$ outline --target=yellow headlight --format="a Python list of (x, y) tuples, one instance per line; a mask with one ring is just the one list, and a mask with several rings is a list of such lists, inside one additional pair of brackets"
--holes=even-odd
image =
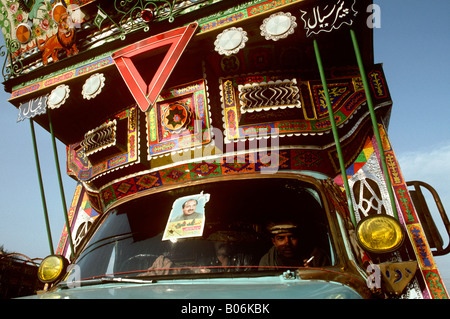
[(42, 261), (38, 270), (38, 276), (41, 281), (45, 283), (55, 282), (65, 271), (68, 264), (67, 260), (62, 256), (56, 255), (52, 255), (47, 257)]
[(396, 219), (388, 215), (374, 215), (360, 221), (356, 230), (358, 241), (363, 248), (371, 252), (380, 253), (384, 253), (391, 252), (399, 248), (402, 244), (404, 239), (404, 235), (402, 227)]

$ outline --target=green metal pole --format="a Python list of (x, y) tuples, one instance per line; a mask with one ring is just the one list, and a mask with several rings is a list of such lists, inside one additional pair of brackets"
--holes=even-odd
[(342, 152), (339, 138), (332, 108), (327, 85), (325, 74), (323, 66), (318, 45), (315, 39), (313, 41), (316, 58), (323, 87), (327, 105), (329, 116), (330, 121), (337, 152), (342, 176), (349, 209), (352, 222), (356, 227), (356, 220), (352, 200), (350, 196), (350, 191)]
[(47, 208), (44, 189), (43, 184), (40, 165), (37, 146), (35, 133), (33, 120), (31, 118), (30, 121), (30, 125), (33, 143), (34, 152), (35, 156), (36, 166), (38, 176), (39, 184), (41, 195), (42, 202), (44, 213), (46, 227), (50, 250), (50, 252), (53, 256), (54, 252), (51, 233), (49, 221)]
[(68, 239), (71, 250), (71, 257), (73, 257), (75, 252), (72, 239), (71, 232), (66, 203), (63, 186), (58, 157), (56, 144), (56, 140), (54, 134), (51, 120), (50, 111), (49, 109), (47, 112), (48, 113), (49, 123), (49, 127), (52, 139), (53, 149), (54, 153), (55, 161), (60, 189), (62, 203), (63, 207)]
[(359, 47), (354, 30), (351, 29), (350, 32), (358, 65), (362, 79), (365, 91), (366, 97), (374, 132), (378, 146), (379, 153), (387, 188), (391, 203), (394, 215), (398, 220), (398, 213), (396, 207), (391, 181), (389, 176), (383, 147), (376, 117), (369, 87)]

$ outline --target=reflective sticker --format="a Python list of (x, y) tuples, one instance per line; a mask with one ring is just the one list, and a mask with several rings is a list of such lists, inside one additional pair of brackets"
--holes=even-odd
[[(153, 106), (171, 73), (195, 32), (198, 25), (197, 23), (191, 23), (190, 25), (163, 33), (143, 40), (113, 53), (112, 57), (119, 71), (141, 110), (145, 112)], [(149, 84), (142, 77), (139, 70), (136, 67), (132, 59), (143, 54), (151, 52), (164, 47), (168, 48), (165, 56)]]

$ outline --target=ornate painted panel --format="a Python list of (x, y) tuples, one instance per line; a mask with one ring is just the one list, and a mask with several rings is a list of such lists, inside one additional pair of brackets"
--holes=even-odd
[[(69, 224), (71, 229), (71, 234), (75, 251), (76, 251), (77, 247), (86, 234), (93, 222), (99, 215), (99, 214), (91, 205), (86, 191), (81, 184), (78, 184), (75, 190), (73, 198), (68, 213)], [(56, 254), (61, 254), (68, 258), (70, 257), (71, 249), (68, 242), (68, 236), (67, 227), (64, 226), (56, 252)]]
[[(396, 206), (399, 213), (399, 219), (404, 226), (407, 235), (413, 244), (411, 253), (415, 254), (427, 289), (422, 291), (417, 280), (412, 281), (402, 298), (419, 298), (448, 299), (447, 293), (434, 260), (433, 254), (427, 242), (424, 231), (419, 221), (412, 201), (409, 195), (393, 150), (384, 129), (380, 126), (381, 135), (390, 177), (394, 188), (396, 199)], [(368, 137), (363, 149), (353, 164), (346, 171), (349, 182), (351, 196), (357, 221), (373, 214), (384, 214), (393, 215), (392, 209), (377, 151), (375, 138)], [(402, 257), (397, 253), (391, 256), (392, 260), (402, 261)], [(342, 186), (342, 175), (335, 177), (335, 182)]]
[[(220, 89), (225, 135), (229, 141), (252, 138), (256, 137), (260, 134), (275, 134), (280, 136), (299, 135), (311, 135), (322, 134), (331, 129), (331, 125), (329, 121), (323, 87), (320, 81), (303, 81), (288, 75), (264, 74), (252, 74), (248, 75), (220, 78)], [(329, 92), (337, 125), (344, 124), (358, 109), (366, 100), (360, 76), (355, 76), (331, 80), (329, 84)]]
[(204, 80), (202, 79), (163, 91), (152, 109), (146, 113), (147, 125), (148, 159), (157, 156), (168, 155), (172, 152), (177, 152), (183, 150), (187, 150), (207, 144), (211, 142), (211, 124), (207, 86)]
[[(113, 204), (119, 200), (127, 196), (147, 191), (162, 186), (209, 177), (226, 176), (236, 174), (240, 174), (260, 172), (267, 168), (268, 164), (265, 159), (255, 152), (249, 152), (245, 154), (232, 156), (209, 161), (200, 161), (173, 166), (169, 168), (151, 170), (130, 176), (122, 180), (116, 181), (97, 191), (87, 189), (91, 204), (99, 213), (106, 210)], [(317, 150), (309, 150), (294, 149), (290, 150), (284, 150), (267, 152), (266, 156), (276, 160), (277, 164), (276, 171), (299, 171), (303, 170), (320, 172), (327, 174), (331, 174), (329, 163), (326, 159), (328, 152)]]
[(131, 165), (140, 163), (139, 148), (139, 142), (140, 138), (138, 121), (139, 113), (136, 106), (132, 107), (117, 114), (107, 122), (96, 128), (86, 133), (85, 137), (82, 141), (72, 144), (67, 147), (67, 164), (68, 174), (74, 176), (80, 181), (90, 181), (94, 178), (110, 173), (115, 170)]
[(396, 158), (395, 154), (385, 130), (381, 126), (380, 131), (389, 174), (391, 180), (398, 206), (399, 214), (405, 225), (407, 233), (411, 241), (418, 262), (428, 289), (433, 299), (448, 299), (448, 294), (445, 288), (435, 262), (425, 234), (408, 191), (407, 187)]
[(94, 1), (90, 0), (47, 0), (25, 1), (14, 1), (4, 0), (0, 2), (0, 21), (5, 41), (9, 45), (14, 56), (20, 56), (23, 54), (33, 54), (36, 50), (41, 52), (42, 56), (42, 61), (44, 65), (48, 64), (49, 57), (54, 61), (58, 61), (57, 51), (62, 50), (66, 50), (68, 55), (72, 55), (78, 53), (75, 43), (76, 39), (76, 35), (75, 28), (86, 20), (79, 7)]

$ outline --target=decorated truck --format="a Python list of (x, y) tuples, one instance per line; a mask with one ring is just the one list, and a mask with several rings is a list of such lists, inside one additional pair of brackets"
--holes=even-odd
[[(35, 123), (66, 146), (65, 172), (78, 182), (70, 207), (64, 207), (65, 226), (57, 249), (40, 264), (39, 278), (47, 284), (46, 291), (30, 298), (247, 298), (408, 298), (445, 299), (449, 296), (433, 257), (450, 252), (432, 219), (422, 189), (432, 190), (447, 231), (450, 226), (438, 196), (427, 183), (405, 181), (388, 136), (388, 129), (392, 102), (382, 65), (373, 63), (373, 2), (362, 0), (231, 0), (166, 0), (156, 1), (46, 0), (22, 1), (0, 0), (0, 8), (5, 42), (4, 89), (12, 95), (8, 101), (18, 109), (18, 121), (29, 121), (33, 138)], [(37, 150), (35, 146), (39, 181), (42, 190)]]

